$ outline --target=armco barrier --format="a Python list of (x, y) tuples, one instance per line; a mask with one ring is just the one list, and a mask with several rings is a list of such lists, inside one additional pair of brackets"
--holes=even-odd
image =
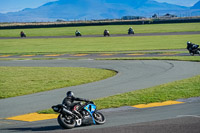
[(159, 19), (149, 19), (131, 20), (120, 20), (102, 21), (82, 21), (70, 22), (66, 22), (44, 23), (24, 23), (26, 24), (17, 23), (13, 25), (9, 24), (5, 25), (5, 24), (0, 25), (0, 30), (3, 29), (18, 29), (35, 28), (43, 28), (60, 27), (68, 27), (85, 26), (91, 26), (108, 25), (133, 25), (150, 24), (157, 24), (174, 23), (185, 23), (200, 22), (200, 17), (194, 17), (190, 18), (177, 18)]

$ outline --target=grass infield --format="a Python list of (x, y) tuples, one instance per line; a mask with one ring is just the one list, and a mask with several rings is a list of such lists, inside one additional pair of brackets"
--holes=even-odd
[(149, 50), (172, 49), (185, 49), (186, 47), (186, 42), (189, 40), (195, 43), (200, 44), (200, 34), (196, 35), (185, 35), (163, 36), (155, 36), (121, 37), (108, 37), (87, 38), (66, 38), (58, 39), (60, 38), (46, 39), (1, 39), (0, 42), (0, 54), (17, 55), (22, 55), (55, 54), (78, 53), (87, 53), (112, 52), (142, 50)]
[(187, 55), (189, 56), (165, 56), (161, 57), (157, 56), (158, 57), (154, 56), (156, 57), (127, 57), (111, 58), (97, 59), (100, 60), (168, 60), (183, 61), (191, 61), (200, 62), (200, 56), (196, 55), (198, 56), (193, 56)]
[(113, 71), (101, 69), (87, 68), (86, 68), (56, 67), (0, 67), (0, 99), (5, 98), (12, 97), (29, 94), (60, 88), (78, 85), (105, 79), (114, 76), (116, 73)]
[(200, 31), (200, 23), (178, 23), (176, 24), (155, 24), (135, 25), (115, 25), (95, 26), (90, 26), (70, 27), (50, 28), (41, 28), (21, 29), (14, 29), (0, 30), (0, 37), (19, 37), (19, 33), (22, 31), (24, 31), (25, 32), (27, 36), (59, 36), (74, 35), (76, 30), (80, 30), (83, 35), (102, 35), (104, 30), (107, 29), (109, 30), (111, 34), (127, 34), (128, 32), (128, 28), (132, 26), (136, 33), (154, 33), (173, 32), (181, 32), (196, 31)]

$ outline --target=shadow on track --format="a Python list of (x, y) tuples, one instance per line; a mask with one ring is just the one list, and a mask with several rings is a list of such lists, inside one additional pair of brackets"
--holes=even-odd
[(6, 128), (0, 130), (4, 132), (5, 131), (7, 132), (5, 133), (10, 132), (18, 132), (16, 133), (21, 132), (19, 133), (24, 132), (65, 132), (70, 131), (70, 132), (74, 129), (78, 130), (79, 129), (83, 127), (89, 127), (93, 125), (91, 124), (85, 124), (79, 127), (76, 127), (72, 129), (64, 129), (60, 126), (58, 125), (44, 126), (40, 126), (36, 127), (35, 125), (35, 127), (27, 126), (22, 127), (18, 128), (19, 127)]
[(32, 132), (47, 131), (56, 131), (60, 129), (61, 130), (63, 129), (58, 125), (55, 126), (51, 126), (39, 127), (31, 127), (17, 128), (13, 128), (1, 129), (4, 130), (11, 130), (9, 131), (16, 132), (14, 131), (19, 132)]

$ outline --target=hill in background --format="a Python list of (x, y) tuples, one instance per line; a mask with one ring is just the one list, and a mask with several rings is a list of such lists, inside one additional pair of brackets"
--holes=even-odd
[(18, 12), (7, 13), (5, 14), (0, 14), (0, 22), (40, 22), (44, 21), (46, 22), (51, 21), (55, 21), (59, 19), (67, 21), (74, 20), (85, 20), (108, 19), (113, 19), (120, 18), (123, 16), (137, 16), (150, 17), (154, 14), (163, 15), (168, 13), (183, 17), (184, 16), (193, 16), (200, 15), (200, 1), (195, 4), (195, 5), (191, 7), (187, 7), (181, 6), (165, 3), (160, 3), (153, 0), (97, 0), (57, 0), (59, 1), (51, 2), (47, 3), (37, 8), (32, 9), (28, 8)]

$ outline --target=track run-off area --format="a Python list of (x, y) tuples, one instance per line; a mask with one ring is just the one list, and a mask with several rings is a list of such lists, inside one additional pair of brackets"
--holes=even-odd
[[(49, 67), (79, 67), (100, 68), (114, 70), (118, 72), (117, 75), (108, 79), (92, 83), (49, 91), (34, 94), (10, 98), (0, 100), (0, 127), (3, 132), (30, 132), (34, 131), (61, 132), (83, 132), (87, 129), (91, 129), (91, 132), (103, 132), (104, 129), (107, 132), (117, 132), (117, 130), (122, 132), (128, 130), (132, 131), (137, 130), (141, 131), (146, 129), (148, 132), (148, 128), (151, 124), (155, 128), (162, 130), (163, 129), (161, 123), (165, 125), (171, 126), (172, 123), (177, 124), (185, 129), (186, 127), (195, 126), (194, 130), (199, 130), (198, 126), (200, 118), (200, 100), (193, 100), (193, 102), (186, 102), (179, 104), (168, 106), (150, 108), (138, 109), (131, 107), (123, 107), (116, 110), (110, 110), (104, 111), (107, 121), (104, 125), (96, 126), (87, 126), (76, 128), (72, 130), (62, 130), (58, 124), (56, 119), (45, 120), (41, 121), (29, 122), (6, 120), (4, 118), (21, 115), (38, 111), (39, 110), (50, 108), (52, 105), (60, 103), (65, 96), (67, 90), (73, 90), (76, 96), (90, 99), (94, 99), (113, 95), (154, 86), (174, 81), (191, 77), (200, 74), (199, 70), (200, 66), (198, 62), (170, 61), (149, 61), (141, 60), (137, 61), (129, 60), (112, 60), (114, 61), (98, 60), (83, 59), (81, 60), (24, 60), (4, 61), (0, 61), (0, 66), (4, 66)], [(139, 130), (141, 125), (138, 123), (143, 123), (145, 129)], [(173, 126), (172, 130), (176, 130), (177, 126)]]

